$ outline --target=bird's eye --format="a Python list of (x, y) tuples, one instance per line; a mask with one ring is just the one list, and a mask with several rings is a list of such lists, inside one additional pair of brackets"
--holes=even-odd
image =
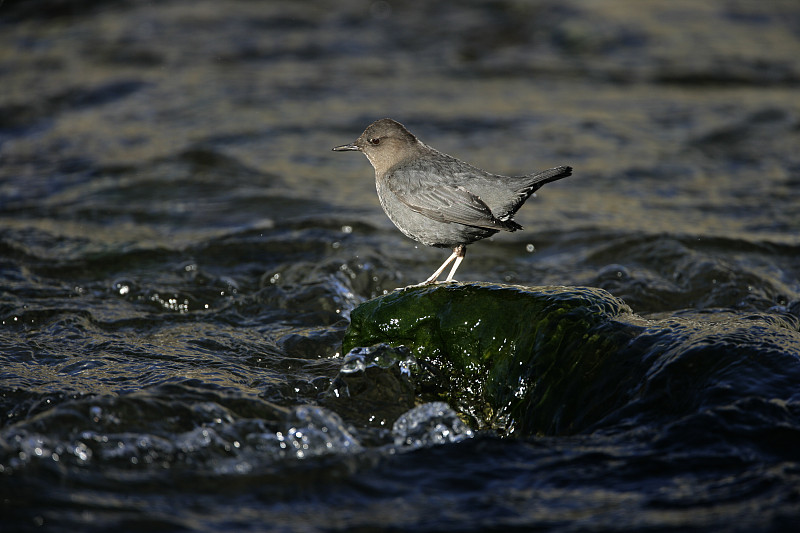
[(379, 138), (372, 138), (368, 140), (369, 143), (373, 145), (377, 145), (380, 143), (381, 139)]

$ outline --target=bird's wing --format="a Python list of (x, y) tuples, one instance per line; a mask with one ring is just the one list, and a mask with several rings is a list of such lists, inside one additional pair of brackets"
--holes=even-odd
[(501, 221), (496, 218), (489, 207), (481, 198), (459, 185), (451, 185), (432, 181), (426, 172), (412, 169), (394, 170), (387, 181), (388, 187), (400, 201), (414, 211), (439, 222), (449, 222), (498, 230), (503, 229), (511, 231), (520, 227), (512, 221)]

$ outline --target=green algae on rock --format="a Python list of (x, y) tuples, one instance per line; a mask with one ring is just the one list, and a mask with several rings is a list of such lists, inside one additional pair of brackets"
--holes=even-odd
[(419, 371), (416, 377), (423, 398), (445, 400), (466, 416), (474, 427), (495, 429), (504, 433), (541, 434), (572, 433), (588, 427), (627, 401), (643, 371), (636, 360), (627, 360), (623, 348), (643, 329), (631, 321), (632, 312), (626, 304), (601, 289), (582, 287), (552, 287), (536, 288), (478, 283), (410, 287), (366, 302), (351, 312), (351, 324), (342, 343), (344, 351), (383, 342), (409, 348), (417, 359)]

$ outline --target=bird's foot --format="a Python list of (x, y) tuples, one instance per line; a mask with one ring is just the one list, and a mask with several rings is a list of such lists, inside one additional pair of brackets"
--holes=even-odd
[(444, 284), (459, 283), (458, 280), (452, 279), (446, 280), (427, 280), (420, 283), (415, 284), (411, 284), (404, 287), (399, 287), (394, 290), (404, 290), (408, 289), (424, 287), (433, 285)]
[(423, 287), (437, 283), (435, 280), (433, 281), (424, 281), (420, 283), (415, 284), (411, 284), (404, 287), (399, 287), (394, 290), (404, 290)]

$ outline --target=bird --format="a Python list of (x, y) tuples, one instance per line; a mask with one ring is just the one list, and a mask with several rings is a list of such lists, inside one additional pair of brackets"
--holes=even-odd
[(332, 151), (361, 151), (375, 169), (376, 187), (380, 204), (388, 217), (400, 231), (408, 237), (427, 246), (453, 249), (452, 253), (436, 271), (418, 286), (435, 283), (447, 267), (453, 263), (445, 282), (451, 282), (466, 254), (466, 246), (502, 231), (513, 232), (523, 228), (512, 218), (527, 199), (543, 185), (570, 176), (573, 172), (571, 166), (560, 166), (536, 173), (520, 176), (505, 176), (488, 172), (437, 150), (423, 143), (402, 124), (389, 117), (372, 122), (353, 143), (334, 147)]

